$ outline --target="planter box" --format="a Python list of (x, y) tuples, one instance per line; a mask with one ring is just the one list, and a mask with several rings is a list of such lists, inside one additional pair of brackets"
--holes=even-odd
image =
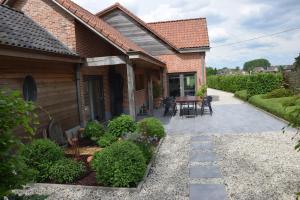
[(148, 176), (151, 168), (155, 162), (159, 149), (162, 144), (164, 140), (164, 138), (162, 138), (157, 146), (149, 163), (146, 169), (145, 174), (143, 178), (137, 186), (133, 188), (127, 188), (115, 187), (95, 186), (75, 185), (66, 184), (62, 184), (42, 183), (37, 183), (29, 184), (26, 186), (32, 187), (36, 186), (37, 187), (43, 187), (47, 188), (52, 187), (59, 189), (60, 188), (64, 189), (68, 188), (77, 189), (84, 189), (97, 190), (116, 191), (138, 192), (140, 191)]

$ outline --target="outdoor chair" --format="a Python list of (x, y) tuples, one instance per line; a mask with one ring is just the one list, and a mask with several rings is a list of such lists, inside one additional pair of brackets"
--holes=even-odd
[(213, 112), (212, 109), (211, 104), (212, 100), (212, 96), (207, 96), (203, 98), (201, 107), (200, 112), (201, 116), (205, 113), (205, 109), (208, 108), (211, 116)]
[(177, 111), (175, 99), (172, 97), (165, 97), (167, 98), (163, 99), (164, 111), (164, 116), (170, 115), (171, 116), (175, 116)]

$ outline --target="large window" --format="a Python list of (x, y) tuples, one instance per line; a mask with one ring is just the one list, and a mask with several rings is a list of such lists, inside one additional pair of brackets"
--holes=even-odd
[(29, 75), (25, 77), (23, 84), (23, 96), (26, 101), (36, 101), (37, 97), (37, 88), (36, 83), (32, 76)]
[(188, 74), (184, 75), (184, 95), (187, 96), (194, 96), (195, 94), (195, 81), (196, 83), (195, 75), (193, 74)]
[(182, 74), (169, 74), (169, 95), (174, 97), (181, 96), (193, 96), (195, 95), (196, 81), (196, 77), (195, 73), (190, 74), (186, 74), (180, 73)]

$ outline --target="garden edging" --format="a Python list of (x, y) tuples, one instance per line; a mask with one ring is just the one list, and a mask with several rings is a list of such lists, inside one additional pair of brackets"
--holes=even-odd
[(140, 191), (148, 176), (151, 168), (153, 165), (155, 161), (159, 150), (165, 138), (162, 138), (157, 146), (149, 163), (146, 169), (145, 174), (143, 178), (136, 187), (132, 188), (128, 188), (120, 187), (121, 188), (116, 187), (112, 187), (96, 186), (75, 185), (67, 184), (62, 184), (42, 183), (35, 183), (27, 184), (26, 188), (27, 187), (31, 187), (33, 186), (42, 187), (57, 187), (77, 189), (85, 189), (98, 190), (115, 191), (119, 191), (136, 192), (140, 192)]

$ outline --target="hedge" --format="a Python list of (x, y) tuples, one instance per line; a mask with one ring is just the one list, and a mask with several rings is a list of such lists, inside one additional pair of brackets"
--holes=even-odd
[(239, 75), (217, 76), (213, 76), (207, 77), (207, 79), (208, 87), (221, 90), (235, 93), (235, 92), (243, 90), (247, 90), (249, 96), (257, 95), (260, 94), (264, 94), (273, 90), (281, 87), (283, 79), (282, 74), (281, 74), (259, 73), (261, 74), (245, 75)]

